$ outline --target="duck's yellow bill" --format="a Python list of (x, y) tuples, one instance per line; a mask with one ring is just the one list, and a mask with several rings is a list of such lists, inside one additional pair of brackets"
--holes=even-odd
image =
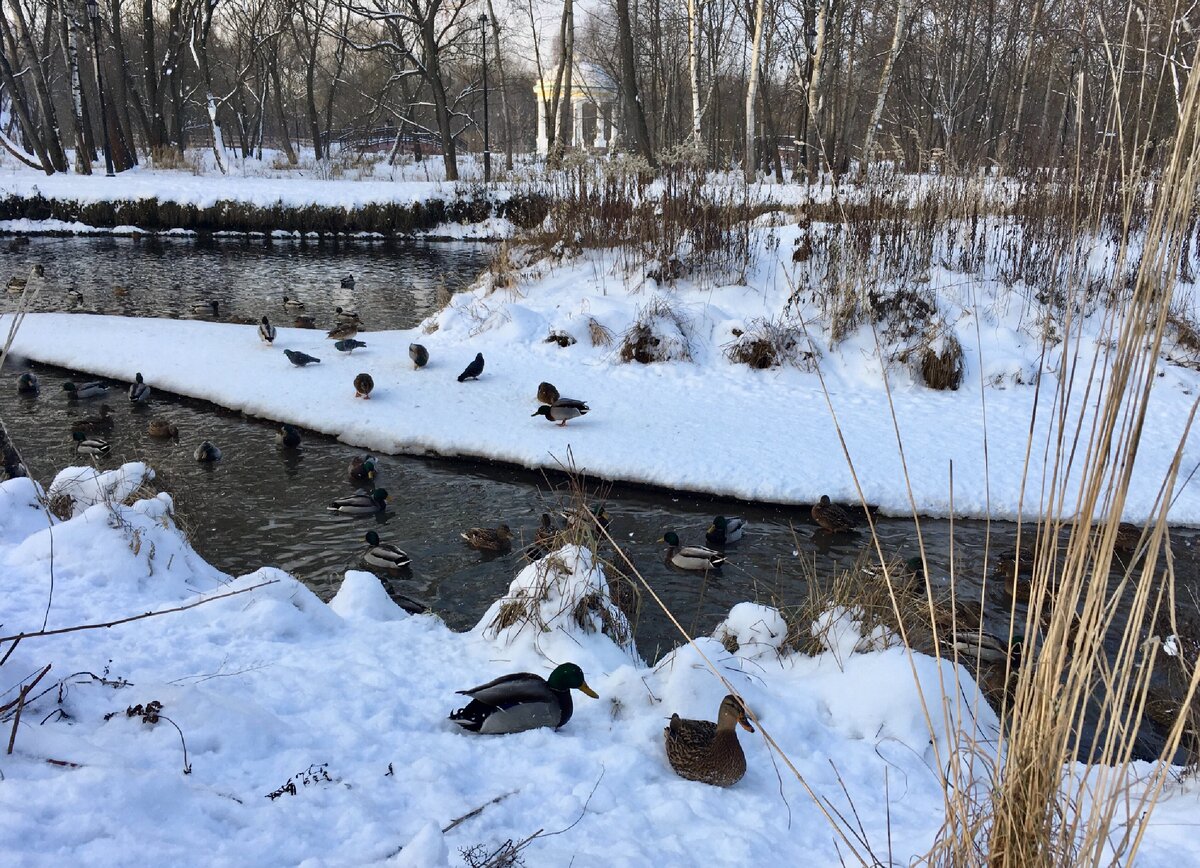
[(755, 729), (746, 717), (741, 717), (738, 722), (743, 728), (749, 732), (754, 733)]
[(593, 698), (600, 698), (598, 694), (584, 682), (580, 685), (579, 690), (585, 694)]

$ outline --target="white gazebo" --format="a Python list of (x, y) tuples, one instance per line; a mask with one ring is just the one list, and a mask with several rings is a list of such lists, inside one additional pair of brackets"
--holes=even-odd
[[(585, 63), (575, 63), (572, 67), (570, 102), (572, 118), (570, 145), (583, 149), (605, 150), (611, 145), (613, 125), (613, 109), (618, 93), (616, 85), (604, 71), (593, 65)], [(542, 156), (548, 155), (549, 141), (546, 129), (546, 100), (552, 98), (554, 87), (553, 80), (547, 81), (536, 81), (533, 87), (537, 109), (536, 152)], [(590, 103), (595, 109), (595, 133), (590, 145), (585, 139), (584, 131), (585, 109)]]

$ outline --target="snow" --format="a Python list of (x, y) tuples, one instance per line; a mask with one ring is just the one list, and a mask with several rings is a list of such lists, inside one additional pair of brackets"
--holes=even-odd
[[(680, 646), (651, 668), (599, 628), (610, 621), (604, 573), (587, 550), (568, 546), (521, 570), (505, 600), (523, 599), (540, 623), (494, 629), (488, 614), (468, 633), (453, 633), (434, 615), (408, 616), (388, 606), (375, 576), (354, 570), (328, 606), (292, 577), (267, 567), (235, 579), (200, 560), (176, 527), (166, 493), (128, 505), (108, 500), (57, 524), (36, 505), (34, 483), (21, 479), (0, 483), (0, 590), (5, 634), (41, 628), (53, 566), (54, 594), (46, 625), (53, 629), (174, 607), (267, 582), (272, 584), (181, 611), (105, 629), (23, 639), (0, 670), (0, 703), (49, 662), (54, 667), (23, 712), (12, 756), (0, 756), (0, 862), (13, 865), (123, 865), (136, 852), (169, 864), (342, 865), (349, 864), (458, 865), (460, 850), (534, 838), (521, 853), (528, 865), (840, 864), (847, 851), (818, 807), (761, 737), (768, 731), (817, 795), (854, 820), (873, 849), (905, 864), (929, 849), (945, 819), (939, 764), (957, 738), (978, 739), (983, 761), (998, 724), (965, 669), (898, 648), (808, 657), (780, 643), (780, 613), (763, 606), (738, 604), (713, 636)], [(511, 671), (547, 672), (566, 659), (579, 663), (601, 700), (577, 695), (574, 718), (562, 729), (483, 737), (462, 731), (445, 717), (463, 699), (454, 692)], [(668, 768), (661, 731), (671, 713), (711, 720), (730, 686), (745, 698), (761, 734), (740, 733), (749, 772), (729, 791), (683, 781)], [(1200, 852), (1191, 828), (1197, 790), (1190, 782), (1170, 786), (1142, 846), (1141, 865), (1189, 864)], [(734, 653), (715, 638), (725, 632), (748, 638)], [(162, 702), (158, 722), (129, 710)], [(581, 598), (600, 597), (582, 620), (576, 617)]]
[(71, 498), (72, 515), (79, 515), (88, 508), (99, 503), (118, 503), (123, 501), (144, 483), (154, 477), (153, 470), (142, 462), (130, 462), (115, 470), (99, 471), (95, 468), (75, 466), (66, 468), (58, 473), (48, 489), (47, 495), (52, 500), (59, 496)]

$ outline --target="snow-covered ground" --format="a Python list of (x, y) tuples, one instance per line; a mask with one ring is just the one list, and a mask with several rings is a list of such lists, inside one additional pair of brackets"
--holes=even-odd
[[(1043, 335), (1056, 327), (1032, 291), (935, 266), (920, 291), (931, 307), (930, 326), (957, 338), (965, 353), (965, 379), (958, 391), (935, 391), (922, 384), (909, 363), (887, 365), (890, 400), (872, 327), (864, 322), (834, 341), (818, 267), (791, 261), (800, 227), (767, 218), (756, 231), (759, 254), (743, 283), (688, 279), (669, 287), (645, 276), (645, 264), (615, 253), (595, 252), (510, 266), (499, 289), (491, 273), (416, 330), (360, 333), (368, 347), (345, 356), (321, 332), (280, 328), (274, 347), (261, 344), (254, 326), (61, 314), (30, 315), (12, 347), (17, 355), (127, 382), (140, 370), (151, 386), (336, 436), (348, 443), (383, 452), (484, 457), (532, 468), (574, 465), (600, 477), (762, 501), (812, 503), (823, 494), (854, 503), (859, 496), (839, 438), (839, 427), (866, 501), (893, 515), (910, 515), (909, 491), (922, 514), (968, 516), (1039, 516), (1043, 472), (1055, 462), (1045, 447), (1058, 415), (1052, 407), (1078, 345), (1080, 371), (1107, 346), (1105, 307), (1075, 317), (1076, 341), (1043, 346)], [(1196, 370), (1161, 361), (1123, 517), (1138, 522), (1149, 516), (1200, 386)], [(788, 331), (795, 343), (794, 363), (757, 371), (726, 357), (739, 332), (752, 333), (764, 320)], [(540, 381), (590, 403), (591, 413), (562, 429), (532, 415)], [(648, 365), (621, 362), (618, 347), (623, 335), (640, 319), (678, 359)], [(1176, 523), (1200, 524), (1200, 483), (1191, 480), (1176, 492), (1170, 515)], [(352, 382), (358, 372), (370, 372), (377, 386), (370, 401), (355, 400)], [(1200, 436), (1193, 432), (1184, 448), (1182, 479), (1200, 462)], [(288, 347), (318, 356), (322, 364), (295, 369), (281, 351)], [(454, 379), (479, 351), (487, 366), (478, 382)], [(414, 371), (407, 349), (414, 340), (428, 346), (429, 367)], [(1074, 438), (1073, 418), (1084, 413), (1081, 384), (1067, 419), (1067, 436)], [(610, 345), (593, 345), (592, 323), (614, 336)], [(554, 331), (576, 341), (566, 348), (545, 340)], [(359, 312), (370, 327), (370, 295), (362, 294)], [(1106, 252), (1099, 247), (1091, 257), (1103, 271)], [(903, 448), (903, 462), (892, 420), (893, 406)], [(283, 309), (262, 312), (286, 322)], [(1038, 414), (1030, 448), (1030, 418)]]
[[(328, 606), (293, 578), (269, 567), (234, 579), (205, 564), (175, 527), (168, 494), (123, 505), (101, 494), (119, 496), (147, 472), (141, 465), (93, 479), (73, 468), (61, 480), (82, 496), (75, 516), (61, 523), (42, 508), (36, 483), (23, 479), (0, 483), (0, 635), (69, 627), (187, 605), (218, 594), (261, 587), (186, 610), (108, 628), (24, 639), (0, 666), (0, 705), (48, 664), (53, 665), (23, 710), (12, 756), (0, 755), (0, 861), (7, 865), (123, 865), (134, 859), (181, 865), (460, 865), (459, 850), (530, 840), (520, 854), (530, 866), (771, 864), (834, 865), (859, 861), (760, 734), (739, 733), (749, 762), (746, 777), (729, 791), (681, 780), (665, 761), (661, 730), (672, 712), (711, 720), (726, 688), (703, 663), (701, 652), (744, 697), (762, 732), (769, 732), (818, 798), (846, 817), (857, 852), (904, 864), (930, 848), (944, 819), (940, 774), (955, 732), (980, 740), (985, 756), (998, 724), (964, 669), (864, 639), (851, 617), (820, 626), (827, 651), (812, 657), (781, 648), (783, 621), (774, 609), (741, 603), (717, 632), (737, 637), (736, 652), (712, 637), (680, 648), (652, 668), (600, 629), (605, 622), (618, 640), (622, 616), (605, 601), (606, 581), (585, 550), (567, 547), (520, 572), (508, 594), (533, 591), (541, 606), (534, 621), (491, 630), (500, 600), (468, 634), (452, 633), (433, 615), (409, 616), (392, 603), (373, 574), (351, 571)], [(503, 736), (473, 736), (445, 719), (465, 699), (454, 692), (514, 670), (544, 674), (568, 659), (580, 665), (600, 700), (577, 696), (574, 716), (564, 728)], [(1198, 805), (1195, 784), (1168, 784), (1143, 844), (1139, 864), (1173, 866), (1200, 859), (1192, 829)], [(934, 712), (931, 733), (920, 701), (934, 708), (948, 695), (949, 718)], [(575, 601), (593, 593), (600, 597), (577, 621)]]

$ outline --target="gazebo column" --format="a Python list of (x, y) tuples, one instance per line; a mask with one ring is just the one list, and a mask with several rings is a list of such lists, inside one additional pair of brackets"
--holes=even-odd
[(572, 145), (583, 150), (586, 146), (583, 130), (584, 128), (584, 110), (587, 100), (581, 97), (572, 98), (573, 126)]
[(608, 141), (610, 125), (611, 109), (611, 103), (602, 103), (598, 101), (596, 104), (596, 127), (595, 138), (593, 144), (596, 149), (603, 151), (608, 147)]
[(540, 85), (534, 87), (535, 99), (537, 112), (536, 131), (536, 153), (540, 156), (547, 156), (549, 148), (549, 143), (546, 132), (545, 103)]

